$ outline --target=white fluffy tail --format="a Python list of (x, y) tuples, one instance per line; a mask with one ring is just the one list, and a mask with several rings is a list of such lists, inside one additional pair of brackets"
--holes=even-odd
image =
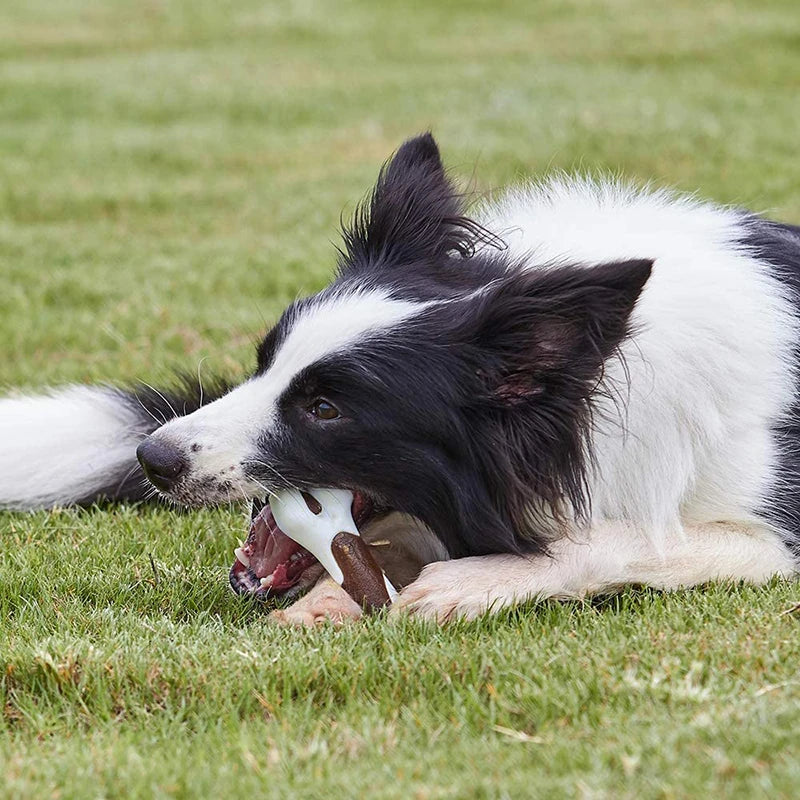
[(135, 399), (111, 388), (71, 386), (40, 396), (16, 396), (0, 399), (0, 508), (23, 510), (73, 504), (85, 504), (101, 498), (135, 498), (143, 494), (144, 488), (135, 455), (136, 446), (144, 434), (153, 428), (142, 409), (137, 410)]

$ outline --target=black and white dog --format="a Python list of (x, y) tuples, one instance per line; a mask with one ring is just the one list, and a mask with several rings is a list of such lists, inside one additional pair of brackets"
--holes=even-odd
[[(318, 563), (279, 531), (263, 502), (275, 488), (330, 486), (355, 490), (354, 512), (363, 530), (385, 553), (390, 576), (405, 587), (396, 608), (437, 619), (470, 617), (529, 598), (585, 596), (636, 583), (669, 589), (719, 578), (757, 582), (795, 574), (800, 563), (800, 439), (797, 369), (800, 335), (800, 230), (738, 210), (620, 184), (562, 177), (514, 188), (467, 215), (430, 134), (407, 141), (384, 168), (373, 191), (345, 232), (337, 276), (325, 290), (291, 305), (259, 346), (257, 368), (245, 383), (202, 400), (197, 389), (174, 393), (74, 386), (37, 397), (19, 396), (0, 400), (0, 506), (19, 509), (142, 497), (147, 490), (138, 465), (163, 495), (188, 506), (256, 497), (255, 515), (265, 524), (255, 526), (230, 575), (238, 592), (297, 598), (322, 576)], [(325, 579), (282, 617), (303, 622), (360, 611)]]

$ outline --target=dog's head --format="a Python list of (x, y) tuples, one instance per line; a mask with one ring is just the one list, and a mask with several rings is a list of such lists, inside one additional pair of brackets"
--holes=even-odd
[(328, 288), (289, 307), (258, 348), (258, 366), (251, 378), (216, 401), (164, 425), (141, 446), (142, 462), (153, 461), (152, 479), (168, 496), (187, 505), (224, 501), (237, 497), (266, 498), (275, 488), (328, 486), (352, 489), (364, 507), (400, 511), (419, 520), (437, 535), (451, 555), (545, 549), (547, 528), (567, 516), (585, 514), (590, 404), (605, 362), (627, 333), (631, 310), (650, 273), (651, 261), (632, 261), (594, 265), (552, 264), (529, 270), (509, 256), (496, 236), (465, 216), (462, 200), (445, 173), (434, 138), (424, 135), (406, 142), (381, 172), (376, 187), (345, 232), (337, 277)]

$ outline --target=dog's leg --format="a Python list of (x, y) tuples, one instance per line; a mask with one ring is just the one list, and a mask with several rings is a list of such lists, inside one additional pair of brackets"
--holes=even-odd
[(349, 619), (358, 620), (362, 615), (362, 609), (339, 585), (326, 575), (305, 595), (286, 609), (276, 610), (270, 614), (270, 619), (279, 624), (301, 626), (313, 626), (327, 621), (338, 625)]
[(465, 558), (427, 565), (417, 580), (404, 589), (393, 608), (393, 613), (406, 612), (443, 622), (455, 618), (472, 619), (489, 610), (494, 610), (530, 599), (577, 598), (616, 591), (625, 585), (638, 584), (663, 589), (686, 587), (717, 579), (741, 580), (758, 583), (777, 575), (788, 576), (795, 572), (796, 565), (776, 534), (766, 528), (715, 523), (688, 527), (680, 534), (674, 534), (658, 546), (637, 531), (620, 524), (604, 524), (594, 528), (585, 542), (563, 539), (552, 545), (550, 557), (524, 557), (501, 555)]

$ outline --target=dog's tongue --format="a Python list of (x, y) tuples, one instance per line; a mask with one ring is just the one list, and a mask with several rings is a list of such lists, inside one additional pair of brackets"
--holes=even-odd
[[(247, 540), (235, 550), (236, 560), (231, 568), (229, 578), (232, 587), (239, 595), (265, 597), (277, 597), (303, 580), (305, 572), (315, 566), (320, 570), (317, 575), (321, 574), (322, 567), (315, 556), (281, 531), (276, 522), (269, 505), (262, 506), (257, 502), (254, 508)], [(357, 526), (364, 525), (374, 512), (373, 501), (356, 491), (351, 512)], [(320, 505), (309, 494), (305, 499), (311, 510), (317, 513)]]
[(261, 588), (277, 591), (288, 588), (296, 583), (303, 571), (317, 560), (313, 555), (281, 531), (276, 522), (269, 505), (265, 505), (253, 518), (247, 540), (241, 547), (236, 550), (237, 561), (233, 569), (248, 567), (261, 582)]

